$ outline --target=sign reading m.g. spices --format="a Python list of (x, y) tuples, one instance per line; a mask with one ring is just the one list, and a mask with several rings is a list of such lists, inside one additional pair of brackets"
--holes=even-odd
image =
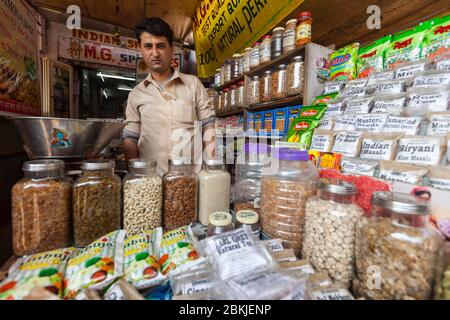
[(245, 48), (250, 46), (281, 21), (286, 16), (303, 2), (303, 0), (288, 0), (284, 1), (274, 0), (202, 0), (195, 14), (193, 27), (195, 40), (199, 77), (210, 77), (214, 72), (225, 60), (237, 52), (242, 52)]

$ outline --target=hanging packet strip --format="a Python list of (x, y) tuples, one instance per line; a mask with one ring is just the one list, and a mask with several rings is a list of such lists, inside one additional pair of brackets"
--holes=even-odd
[(438, 112), (447, 111), (450, 103), (450, 86), (439, 86), (441, 87), (423, 88), (410, 88), (408, 91), (408, 98), (409, 100), (407, 108), (405, 110), (405, 115), (412, 116), (422, 116), (430, 112)]
[(393, 161), (389, 161), (381, 160), (380, 163), (380, 178), (386, 180), (391, 181), (395, 181), (412, 184), (416, 185), (422, 183), (423, 179), (428, 172), (428, 169), (425, 167), (417, 166), (413, 164), (400, 163)]
[(351, 98), (346, 100), (345, 103), (345, 109), (344, 114), (348, 115), (349, 114), (368, 113), (371, 111), (373, 104), (373, 97), (371, 96), (365, 96), (367, 97), (357, 98)]
[(394, 160), (396, 153), (396, 149), (398, 144), (398, 140), (404, 135), (400, 133), (388, 134), (384, 133), (376, 134), (371, 134), (369, 133), (364, 135), (362, 144), (360, 157), (361, 159), (382, 160)]
[(336, 98), (339, 94), (340, 93), (336, 92), (334, 93), (326, 94), (318, 96), (316, 98), (313, 103), (313, 105), (327, 104), (330, 101)]
[(288, 142), (297, 143), (299, 148), (303, 150), (307, 150), (309, 148), (311, 141), (314, 129), (318, 126), (319, 122), (318, 120), (305, 119), (301, 118), (296, 118), (293, 122), (290, 129), (289, 129), (286, 137)]
[(0, 300), (23, 300), (35, 286), (39, 286), (56, 295), (60, 298), (63, 298), (63, 293), (65, 277), (65, 272), (67, 265), (69, 259), (75, 250), (75, 248), (69, 247), (23, 257), (13, 264), (9, 270), (8, 276), (0, 285)]
[(338, 133), (335, 139), (335, 142), (332, 149), (332, 152), (341, 154), (346, 157), (355, 157), (359, 156), (363, 134), (362, 132), (352, 131), (344, 131)]
[(303, 107), (300, 111), (299, 118), (305, 119), (316, 120), (320, 120), (323, 116), (327, 110), (327, 106), (325, 105), (319, 105), (315, 106)]
[(354, 43), (338, 50), (334, 52), (330, 55), (330, 81), (337, 80), (335, 81), (346, 80), (351, 80), (356, 78), (356, 62), (358, 54), (359, 47), (359, 43)]
[(395, 70), (395, 78), (398, 79), (406, 79), (414, 77), (432, 68), (432, 67), (429, 61), (425, 60), (420, 60), (422, 61), (414, 62), (409, 62), (398, 66)]
[(441, 166), (431, 166), (429, 167), (430, 171), (428, 175), (428, 185), (431, 187), (439, 189), (444, 190), (450, 191), (450, 169), (449, 167)]
[(353, 115), (344, 115), (337, 117), (334, 124), (333, 131), (351, 131), (356, 130), (356, 117)]
[(345, 87), (347, 82), (346, 80), (342, 81), (329, 81), (325, 82), (323, 95), (326, 95), (334, 93), (338, 93), (342, 91)]
[(378, 95), (374, 97), (374, 104), (371, 113), (387, 113), (396, 116), (400, 116), (404, 110), (406, 106), (406, 96), (405, 92), (400, 94), (394, 94)]
[(420, 165), (436, 165), (441, 162), (446, 150), (445, 141), (443, 137), (410, 136), (409, 136), (400, 139), (396, 161)]
[(356, 115), (355, 128), (359, 131), (377, 132), (381, 132), (382, 131), (385, 124), (389, 115), (390, 114), (375, 113), (377, 114), (360, 114)]
[(368, 77), (371, 73), (382, 71), (384, 67), (384, 58), (385, 52), (389, 46), (391, 39), (391, 35), (389, 35), (384, 37), (377, 40), (373, 43), (360, 49), (359, 50), (358, 58), (357, 62), (358, 78), (364, 78)]
[(333, 130), (335, 122), (335, 117), (333, 116), (324, 116), (324, 118), (323, 119), (319, 121), (317, 128), (318, 129), (329, 130)]
[(395, 71), (393, 70), (387, 70), (376, 73), (374, 73), (370, 75), (368, 80), (366, 86), (372, 86), (381, 81), (384, 81), (391, 80), (395, 79)]
[(361, 159), (349, 158), (343, 158), (341, 161), (341, 169), (342, 173), (347, 174), (354, 174), (358, 175), (371, 176), (371, 177), (375, 176), (375, 171), (378, 166), (378, 161), (365, 160)]
[(407, 135), (415, 135), (418, 133), (421, 122), (421, 117), (407, 117), (393, 116), (389, 116), (386, 121), (386, 123), (382, 131), (384, 133), (403, 133)]
[(443, 54), (450, 52), (450, 14), (441, 18), (436, 18), (431, 21), (433, 25), (427, 33), (423, 42), (421, 56), (424, 58), (428, 58), (430, 59)]
[(421, 55), (422, 42), (430, 26), (430, 22), (425, 22), (414, 28), (409, 30), (404, 31), (393, 36), (392, 42), (390, 43), (389, 47), (386, 52), (385, 69), (395, 69), (398, 65), (403, 63), (408, 62), (416, 61), (420, 59)]
[(428, 71), (430, 72), (426, 72), (426, 74), (418, 76), (414, 78), (413, 87), (424, 87), (426, 88), (439, 86), (450, 85), (450, 72), (434, 71)]
[(310, 150), (312, 150), (324, 152), (331, 152), (337, 132), (327, 130), (317, 129), (316, 129), (312, 138), (311, 147), (310, 145)]

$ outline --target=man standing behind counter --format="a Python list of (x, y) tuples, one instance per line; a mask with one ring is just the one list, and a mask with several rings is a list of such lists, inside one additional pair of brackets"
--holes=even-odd
[(126, 126), (123, 132), (125, 155), (127, 161), (138, 157), (155, 159), (158, 164), (157, 172), (161, 175), (168, 171), (168, 159), (186, 159), (192, 164), (196, 164), (196, 172), (200, 169), (202, 161), (202, 140), (206, 157), (215, 157), (215, 148), (214, 107), (204, 86), (196, 76), (181, 73), (171, 67), (171, 63), (173, 55), (173, 33), (169, 25), (161, 19), (154, 17), (145, 19), (136, 25), (135, 32), (140, 45), (143, 58), (150, 70), (148, 77), (131, 91), (128, 100), (126, 111)]

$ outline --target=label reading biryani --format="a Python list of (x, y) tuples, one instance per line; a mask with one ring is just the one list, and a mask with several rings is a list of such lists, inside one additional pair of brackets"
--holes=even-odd
[(436, 137), (422, 137), (416, 136), (414, 137), (405, 137), (401, 139), (400, 138), (397, 156), (396, 160), (399, 162), (403, 162), (420, 165), (435, 165), (439, 164), (445, 151), (444, 148), (444, 142), (442, 138)]

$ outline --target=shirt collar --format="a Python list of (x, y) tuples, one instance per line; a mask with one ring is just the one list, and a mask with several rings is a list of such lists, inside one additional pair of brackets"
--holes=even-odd
[[(177, 70), (172, 68), (173, 73), (171, 78), (170, 79), (167, 83), (168, 84), (176, 79), (179, 79), (184, 83), (183, 79), (180, 72)], [(149, 72), (147, 77), (145, 81), (144, 82), (144, 86), (147, 87), (150, 83), (154, 83), (156, 85), (157, 83), (153, 78), (151, 74), (151, 72)]]

